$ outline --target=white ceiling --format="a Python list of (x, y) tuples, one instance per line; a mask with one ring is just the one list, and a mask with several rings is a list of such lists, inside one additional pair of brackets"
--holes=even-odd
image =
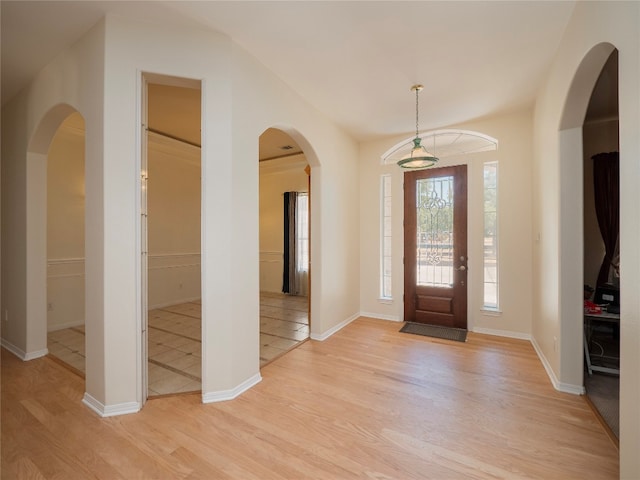
[(308, 101), (359, 140), (413, 132), (415, 128), (413, 83), (426, 85), (420, 96), (420, 129), (424, 131), (530, 106), (548, 70), (574, 7), (575, 1), (441, 1), (327, 1), (249, 2), (245, 1), (111, 2), (97, 1), (37, 2), (4, 0), (0, 4), (1, 11), (2, 97), (3, 104), (28, 83), (30, 79), (58, 53), (83, 35), (108, 11), (162, 24), (177, 23), (220, 31), (231, 37)]

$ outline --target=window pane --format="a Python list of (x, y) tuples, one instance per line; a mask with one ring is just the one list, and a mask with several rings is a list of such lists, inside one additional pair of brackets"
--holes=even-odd
[(493, 308), (498, 309), (497, 296), (497, 284), (493, 283), (484, 283), (484, 293), (485, 297), (484, 306)]
[(386, 276), (390, 276), (391, 272), (391, 258), (389, 257), (385, 257), (383, 263), (383, 275)]
[(391, 216), (392, 210), (391, 183), (391, 175), (381, 175), (381, 186), (380, 195), (381, 199), (380, 214), (381, 231), (380, 240), (380, 297), (389, 300), (392, 296), (391, 282), (392, 268), (392, 220)]
[(296, 267), (297, 271), (304, 272), (308, 271), (309, 258), (308, 254), (309, 250), (308, 231), (308, 194), (304, 193), (299, 193), (297, 198), (296, 211), (296, 243)]
[(499, 299), (498, 236), (498, 166), (497, 162), (484, 163), (484, 188), (483, 193), (484, 197), (483, 232), (483, 274), (484, 294), (483, 303), (485, 308), (499, 309)]
[(497, 163), (493, 162), (491, 163), (486, 163), (484, 170), (484, 182), (485, 188), (497, 188)]
[(454, 201), (453, 176), (425, 179), (416, 181), (417, 255), (416, 261), (417, 267), (417, 285), (440, 287), (450, 287), (453, 283), (453, 207)]
[(385, 219), (390, 218), (391, 214), (391, 197), (388, 196), (384, 198), (384, 211), (383, 216), (384, 214)]

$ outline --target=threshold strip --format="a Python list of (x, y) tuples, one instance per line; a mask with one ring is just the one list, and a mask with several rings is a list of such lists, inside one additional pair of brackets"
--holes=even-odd
[(158, 361), (150, 358), (149, 357), (148, 362), (150, 363), (175, 373), (188, 378), (195, 381), (201, 382), (201, 378), (167, 364)]
[(289, 323), (293, 323), (298, 324), (303, 326), (307, 326), (310, 324), (308, 323), (303, 323), (299, 321), (288, 320), (263, 314), (260, 314), (260, 318), (267, 318), (269, 319), (281, 321)]
[(154, 326), (150, 325), (147, 327), (150, 329), (156, 330), (183, 338), (191, 340), (196, 342), (201, 343), (201, 339), (197, 338), (194, 338), (183, 334), (174, 332), (169, 330)]
[(176, 315), (178, 315), (199, 320), (201, 320), (201, 314), (200, 316), (196, 316), (184, 313), (172, 311), (173, 310), (168, 310), (165, 308), (158, 308), (160, 309), (155, 309), (150, 311), (150, 312), (155, 311), (161, 311), (166, 313), (170, 313)]

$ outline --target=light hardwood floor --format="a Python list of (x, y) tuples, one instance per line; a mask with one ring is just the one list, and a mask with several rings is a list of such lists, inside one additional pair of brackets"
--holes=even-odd
[(309, 341), (262, 368), (263, 381), (233, 401), (203, 405), (199, 395), (172, 396), (149, 401), (139, 414), (101, 419), (81, 404), (84, 381), (47, 357), (24, 363), (2, 349), (2, 478), (205, 479), (342, 479), (359, 478), (396, 479), (613, 479), (618, 477), (618, 452), (582, 397), (555, 392), (529, 342), (472, 334), (465, 344), (399, 333), (399, 323), (360, 318), (323, 342)]

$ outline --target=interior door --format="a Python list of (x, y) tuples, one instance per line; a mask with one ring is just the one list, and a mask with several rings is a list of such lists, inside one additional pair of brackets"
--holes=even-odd
[(404, 223), (404, 292), (404, 321), (467, 329), (467, 172), (466, 165), (406, 172), (404, 182), (405, 204)]

